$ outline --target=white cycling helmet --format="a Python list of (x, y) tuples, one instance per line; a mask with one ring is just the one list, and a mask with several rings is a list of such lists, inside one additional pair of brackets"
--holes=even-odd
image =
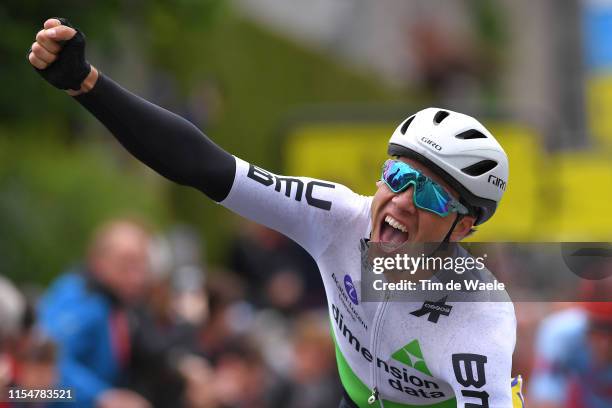
[(476, 218), (475, 225), (482, 224), (493, 215), (506, 189), (509, 169), (507, 154), (489, 131), (473, 117), (453, 111), (436, 108), (427, 108), (416, 113), (401, 123), (390, 138), (388, 152), (391, 156), (402, 156), (416, 160), (431, 169), (459, 193), (463, 204), (467, 206)]

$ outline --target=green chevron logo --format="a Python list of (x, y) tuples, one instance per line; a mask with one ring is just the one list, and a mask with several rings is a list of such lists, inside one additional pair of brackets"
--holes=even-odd
[(413, 341), (409, 343), (402, 347), (392, 354), (392, 358), (421, 372), (427, 375), (431, 376), (431, 373), (428, 368), (423, 358), (420, 346), (417, 340), (413, 340)]

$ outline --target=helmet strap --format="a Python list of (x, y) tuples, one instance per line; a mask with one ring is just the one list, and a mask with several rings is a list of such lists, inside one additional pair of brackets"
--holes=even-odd
[(457, 224), (463, 216), (464, 215), (458, 214), (452, 225), (450, 229), (443, 240), (437, 247), (436, 249), (431, 252), (428, 256), (430, 257), (432, 256), (439, 251), (444, 251), (448, 249), (449, 248), (450, 238)]
[(460, 220), (463, 216), (462, 214), (457, 214), (457, 216), (452, 225), (450, 229), (446, 235), (442, 243), (449, 243), (450, 241), (451, 236), (456, 226)]

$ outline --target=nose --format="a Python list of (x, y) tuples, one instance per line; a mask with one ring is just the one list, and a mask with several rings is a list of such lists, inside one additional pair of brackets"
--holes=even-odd
[(397, 206), (400, 211), (406, 211), (410, 213), (415, 213), (416, 209), (413, 196), (414, 192), (414, 188), (411, 184), (407, 189), (397, 194), (393, 197), (392, 202)]

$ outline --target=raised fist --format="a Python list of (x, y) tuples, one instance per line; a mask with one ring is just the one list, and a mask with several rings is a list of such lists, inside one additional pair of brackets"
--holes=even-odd
[(43, 78), (57, 88), (64, 89), (80, 90), (83, 82), (91, 72), (91, 67), (85, 58), (85, 37), (80, 31), (74, 28), (64, 19), (53, 18), (45, 21), (43, 29), (39, 31), (28, 55), (28, 60)]

